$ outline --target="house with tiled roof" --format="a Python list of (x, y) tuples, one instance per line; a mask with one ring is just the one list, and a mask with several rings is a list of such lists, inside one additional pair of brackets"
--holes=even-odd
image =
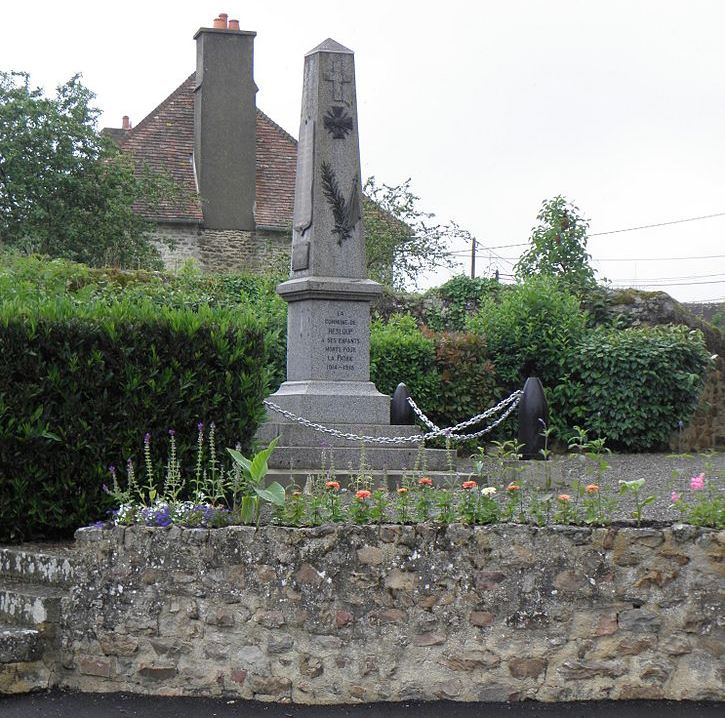
[(253, 44), (256, 33), (240, 30), (238, 22), (221, 15), (211, 28), (200, 28), (196, 34), (197, 69), (133, 129), (125, 117), (123, 127), (103, 130), (139, 164), (171, 176), (180, 191), (172, 199), (156, 206), (139, 206), (135, 209), (156, 224), (156, 243), (168, 268), (175, 268), (192, 258), (206, 271), (255, 270), (271, 266), (289, 255), (294, 196), (297, 141), (256, 107), (256, 87), (253, 77)]

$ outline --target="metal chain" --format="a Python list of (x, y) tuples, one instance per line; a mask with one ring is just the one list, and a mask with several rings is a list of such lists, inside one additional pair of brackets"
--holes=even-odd
[[(429, 432), (412, 436), (380, 437), (359, 435), (343, 432), (311, 421), (284, 409), (268, 399), (264, 400), (264, 404), (268, 407), (291, 421), (316, 431), (351, 441), (392, 445), (410, 443), (422, 443), (429, 439), (443, 437), (456, 441), (460, 441), (477, 438), (491, 431), (510, 415), (519, 403), (522, 391), (518, 390), (494, 407), (484, 412), (454, 426), (443, 429), (438, 428), (426, 417), (410, 397), (409, 402), (417, 416), (433, 430)], [(463, 435), (455, 433), (497, 413), (508, 405), (507, 409), (498, 420), (489, 426), (475, 433)]]
[(441, 429), (434, 424), (420, 409), (411, 397), (406, 398), (409, 404), (419, 419), (433, 431), (446, 435), (456, 433), (481, 421), (497, 414), (505, 408), (510, 402), (515, 402), (514, 407), (518, 402), (524, 391), (518, 390), (495, 406), (467, 420), (446, 429)]

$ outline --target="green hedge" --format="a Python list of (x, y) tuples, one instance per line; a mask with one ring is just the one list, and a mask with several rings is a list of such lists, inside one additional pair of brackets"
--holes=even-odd
[(399, 382), (404, 382), (418, 405), (439, 426), (449, 426), (480, 412), (489, 406), (493, 400), (495, 391), (495, 371), (492, 363), (486, 359), (486, 347), (484, 338), (471, 333), (424, 331), (418, 328), (414, 319), (408, 315), (393, 315), (387, 324), (377, 319), (371, 325), (371, 378), (381, 392), (391, 394)]
[[(166, 443), (169, 428), (174, 428), (182, 452), (195, 442), (197, 421), (216, 422), (219, 448), (240, 442), (247, 448), (263, 415), (262, 400), (267, 390), (266, 352), (263, 325), (245, 309), (173, 309), (138, 300), (109, 303), (90, 301), (83, 306), (70, 298), (46, 297), (34, 303), (26, 298), (0, 303), (0, 540), (67, 537), (79, 526), (102, 517), (107, 506), (100, 488), (108, 479), (108, 464), (122, 464), (130, 457), (141, 458), (144, 432), (151, 432), (153, 444)], [(165, 444), (156, 456), (165, 455)]]
[(695, 410), (710, 360), (701, 333), (681, 326), (624, 329), (598, 328), (587, 333), (569, 355), (569, 372), (564, 381), (551, 388), (552, 410), (562, 416), (569, 427), (577, 424), (588, 428), (594, 436), (606, 436), (608, 447), (627, 451), (644, 451), (666, 447), (671, 434), (681, 421), (686, 425)]
[(495, 363), (497, 375), (506, 393), (521, 387), (528, 376), (538, 376), (544, 385), (550, 387), (556, 385), (565, 373), (571, 351), (579, 342), (586, 330), (586, 315), (580, 309), (578, 300), (549, 277), (538, 277), (510, 287), (497, 302), (491, 297), (484, 299), (480, 309), (468, 322), (469, 329), (486, 337), (490, 359)]

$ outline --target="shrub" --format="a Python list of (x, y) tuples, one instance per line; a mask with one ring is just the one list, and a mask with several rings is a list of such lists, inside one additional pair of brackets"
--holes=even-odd
[(490, 356), (503, 389), (508, 391), (521, 388), (527, 376), (538, 376), (546, 388), (551, 388), (560, 382), (565, 372), (570, 354), (585, 332), (587, 315), (580, 310), (578, 300), (562, 288), (555, 279), (545, 276), (531, 278), (503, 293), (498, 304), (491, 297), (484, 299), (479, 312), (467, 322), (470, 329), (485, 336)]
[(630, 451), (652, 450), (666, 446), (671, 433), (681, 421), (686, 424), (696, 408), (709, 360), (701, 333), (681, 326), (617, 329), (600, 328), (589, 331), (569, 357), (569, 375), (566, 382), (554, 387), (551, 393), (554, 412), (563, 417), (571, 427), (575, 424), (585, 425), (596, 435), (606, 437), (608, 445), (614, 448)]
[(79, 526), (101, 517), (106, 506), (101, 490), (109, 464), (142, 454), (141, 436), (148, 430), (155, 441), (175, 427), (181, 451), (194, 442), (197, 421), (216, 421), (219, 446), (233, 446), (237, 441), (247, 448), (263, 415), (262, 400), (267, 392), (266, 355), (263, 325), (245, 309), (173, 309), (138, 299), (112, 302), (99, 299), (78, 303), (71, 298), (45, 297), (36, 301), (16, 299), (0, 303), (0, 485), (0, 540), (67, 537)]
[(432, 338), (424, 335), (411, 315), (393, 315), (387, 323), (375, 319), (371, 324), (371, 342), (370, 361), (371, 379), (381, 393), (392, 394), (399, 383), (404, 382), (415, 400), (426, 413), (440, 392), (441, 379), (435, 363), (435, 344)]
[(373, 321), (371, 335), (371, 378), (381, 392), (392, 394), (399, 382), (404, 382), (418, 405), (439, 426), (449, 426), (480, 412), (489, 406), (494, 398), (495, 374), (493, 366), (486, 356), (485, 340), (479, 335), (460, 332), (434, 332), (419, 329), (410, 315), (395, 315), (386, 325), (380, 321)]
[[(443, 332), (432, 335), (435, 345), (435, 364), (441, 378), (440, 389), (431, 406), (431, 411), (438, 426), (450, 426), (480, 413), (495, 401), (496, 375), (494, 366), (488, 358), (485, 338), (477, 334), (462, 332)], [(483, 428), (484, 424), (480, 424), (469, 430), (473, 432)]]
[(468, 318), (478, 310), (482, 302), (487, 298), (496, 301), (501, 293), (505, 292), (507, 288), (494, 279), (481, 277), (473, 278), (463, 275), (454, 277), (438, 288), (431, 290), (430, 294), (434, 297), (439, 298), (442, 306), (428, 311), (426, 321), (431, 328), (437, 331), (461, 331), (465, 329)]

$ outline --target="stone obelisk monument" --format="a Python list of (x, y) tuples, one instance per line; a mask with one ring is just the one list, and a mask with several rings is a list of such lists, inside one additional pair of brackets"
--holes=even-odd
[(389, 424), (389, 397), (378, 392), (369, 379), (369, 341), (370, 303), (381, 291), (380, 285), (366, 278), (365, 248), (362, 223), (361, 179), (353, 52), (329, 38), (306, 55), (298, 152), (293, 227), (291, 279), (278, 286), (277, 291), (288, 304), (287, 380), (271, 398), (279, 406), (317, 422), (339, 422), (346, 417), (358, 424)]
[[(288, 304), (287, 379), (269, 399), (280, 408), (311, 421), (354, 434), (368, 436), (388, 436), (420, 434), (418, 427), (390, 425), (390, 397), (379, 392), (370, 380), (370, 302), (381, 293), (381, 286), (366, 277), (365, 241), (363, 237), (361, 179), (353, 52), (330, 38), (305, 55), (301, 121), (298, 147), (290, 279), (279, 285), (277, 291)], [(268, 464), (274, 469), (301, 472), (319, 470), (321, 442), (335, 449), (335, 465), (341, 467), (358, 464), (359, 441), (317, 433), (270, 409), (267, 422), (257, 434), (262, 441), (278, 436), (279, 444)], [(396, 471), (414, 464), (417, 447), (410, 443), (401, 446), (371, 447), (366, 454), (371, 469)], [(445, 459), (428, 449), (429, 468)]]

